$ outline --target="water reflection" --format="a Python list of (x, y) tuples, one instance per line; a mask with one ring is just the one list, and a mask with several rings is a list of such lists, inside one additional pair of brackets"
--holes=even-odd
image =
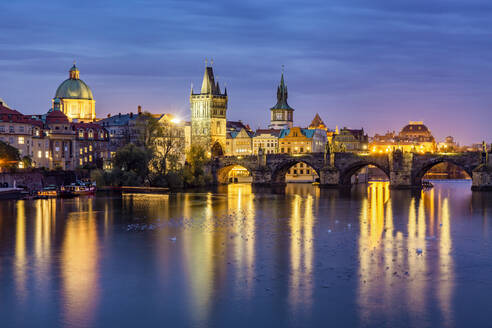
[(27, 295), (26, 284), (27, 267), (26, 248), (26, 224), (25, 205), (25, 201), (18, 201), (16, 210), (17, 210), (16, 224), (15, 253), (15, 280), (17, 295), (20, 301), (24, 301)]
[[(358, 298), (362, 310), (361, 319), (363, 325), (379, 320), (385, 320), (391, 326), (402, 319), (394, 317), (394, 313), (400, 313), (398, 307), (404, 307), (409, 319), (416, 321), (412, 324), (417, 326), (433, 301), (429, 296), (435, 288), (443, 321), (448, 326), (452, 324), (451, 302), (453, 290), (453, 267), (451, 253), (451, 229), (449, 215), (449, 200), (441, 194), (441, 189), (436, 196), (434, 190), (423, 192), (417, 196), (409, 197), (407, 225), (400, 224), (396, 229), (393, 215), (394, 211), (402, 212), (402, 205), (408, 203), (408, 197), (398, 197), (402, 194), (411, 195), (406, 192), (395, 191), (396, 197), (388, 197), (387, 183), (372, 183), (368, 188), (367, 197), (363, 199), (360, 218), (359, 255), (359, 272), (360, 276)], [(439, 275), (438, 285), (431, 285), (428, 278), (433, 274)], [(434, 248), (438, 248), (437, 262), (434, 255), (430, 259), (429, 254), (434, 253)]]
[[(471, 194), (468, 185), (451, 184), (420, 192), (390, 190), (386, 182), (358, 186), (348, 193), (306, 185), (288, 185), (282, 193), (258, 192), (249, 185), (234, 184), (209, 192), (162, 195), (126, 195), (122, 198), (101, 196), (68, 200), (43, 200), (0, 203), (0, 314), (4, 326), (36, 326), (40, 319), (48, 326), (111, 326), (105, 318), (119, 326), (160, 326), (164, 322), (174, 326), (323, 326), (328, 319), (335, 326), (466, 326), (461, 310), (471, 285), (475, 293), (481, 293), (474, 304), (488, 305), (488, 291), (480, 284), (487, 279), (486, 273), (473, 269), (490, 266), (490, 243), (487, 230), (492, 209), (491, 194)], [(128, 223), (156, 224), (156, 230), (127, 231)], [(480, 317), (469, 326), (487, 326)]]
[(72, 211), (66, 219), (66, 224), (62, 248), (62, 271), (64, 307), (63, 311), (64, 315), (64, 320), (67, 325), (75, 325), (90, 326), (93, 320), (97, 303), (99, 284), (99, 256), (96, 214), (93, 210), (93, 200), (89, 200), (77, 199), (76, 211)]
[(304, 198), (297, 194), (295, 194), (292, 201), (292, 215), (290, 219), (290, 265), (289, 302), (292, 310), (308, 310), (312, 301), (312, 295), (314, 275), (313, 270), (313, 228), (314, 224), (313, 209), (313, 198), (310, 193)]

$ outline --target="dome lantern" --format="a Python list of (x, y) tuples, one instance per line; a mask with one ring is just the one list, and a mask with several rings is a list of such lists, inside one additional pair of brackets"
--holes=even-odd
[(79, 71), (76, 65), (75, 60), (74, 63), (70, 70), (69, 71), (69, 78), (72, 79), (79, 79)]

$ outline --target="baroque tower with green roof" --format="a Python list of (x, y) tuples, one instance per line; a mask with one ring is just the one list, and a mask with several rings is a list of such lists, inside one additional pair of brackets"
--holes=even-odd
[(270, 123), (269, 128), (280, 129), (289, 128), (293, 128), (293, 113), (294, 109), (289, 106), (287, 102), (288, 95), (287, 86), (285, 85), (283, 72), (282, 70), (281, 80), (279, 85), (277, 89), (277, 102), (275, 106), (270, 109), (271, 115)]
[(203, 144), (210, 153), (211, 156), (220, 156), (224, 154), (226, 143), (226, 122), (227, 102), (228, 98), (226, 88), (222, 94), (218, 83), (215, 80), (212, 66), (207, 65), (204, 74), (200, 93), (194, 93), (192, 86), (190, 96), (191, 122), (191, 144)]

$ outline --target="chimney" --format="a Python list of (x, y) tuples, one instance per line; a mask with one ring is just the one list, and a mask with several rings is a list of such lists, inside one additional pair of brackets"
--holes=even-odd
[(141, 105), (138, 105), (138, 115), (141, 115), (142, 111), (142, 109)]
[(117, 115), (120, 117), (121, 117), (121, 112)]
[(130, 112), (130, 118), (134, 117), (133, 116), (133, 112)]
[(108, 118), (112, 117), (111, 116), (108, 112), (107, 117)]

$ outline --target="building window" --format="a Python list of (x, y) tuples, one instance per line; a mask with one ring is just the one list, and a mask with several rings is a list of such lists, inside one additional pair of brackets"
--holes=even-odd
[(24, 145), (24, 137), (23, 136), (19, 136), (18, 139), (18, 144), (22, 145), (23, 143)]
[(89, 151), (91, 151), (92, 153), (93, 147), (92, 149), (92, 145), (89, 145)]
[(300, 172), (301, 176), (302, 175), (304, 171), (301, 169)]
[(9, 126), (9, 131), (10, 133), (14, 133), (14, 126)]
[(45, 151), (45, 158), (49, 158), (49, 151)]
[(89, 138), (91, 139), (95, 137), (94, 136), (93, 130), (89, 130), (88, 137)]
[(83, 153), (83, 149), (81, 148), (78, 150), (80, 151), (80, 155), (84, 154)]
[(24, 126), (20, 126), (19, 129), (20, 132), (24, 132), (25, 130)]
[(83, 160), (81, 157), (79, 160), (79, 165), (82, 166), (83, 164)]
[(42, 158), (42, 151), (40, 150), (38, 150), (37, 155), (38, 158)]
[(89, 162), (92, 162), (92, 155), (89, 155)]
[(0, 126), (0, 131), (1, 133), (5, 132), (4, 127), (5, 126)]
[(84, 132), (81, 128), (79, 131), (79, 138), (83, 139), (84, 137)]
[(310, 174), (310, 170), (308, 168), (306, 171), (306, 174)]
[(297, 174), (297, 170), (295, 168), (293, 171), (293, 174)]

